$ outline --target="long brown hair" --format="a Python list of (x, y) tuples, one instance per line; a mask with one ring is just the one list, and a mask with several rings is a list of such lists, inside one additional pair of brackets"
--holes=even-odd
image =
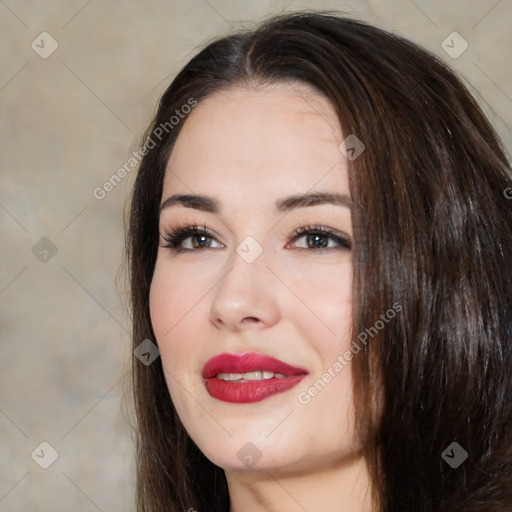
[[(149, 313), (149, 291), (157, 253), (159, 207), (166, 164), (186, 116), (175, 125), (168, 120), (185, 105), (198, 104), (214, 92), (234, 86), (262, 86), (278, 82), (307, 82), (327, 97), (336, 109), (345, 136), (352, 134), (365, 144), (365, 151), (349, 164), (354, 236), (354, 333), (362, 332), (379, 321), (379, 315), (398, 302), (402, 311), (372, 338), (353, 361), (356, 418), (372, 480), (372, 491), (381, 511), (510, 512), (512, 508), (512, 202), (505, 193), (512, 185), (510, 166), (497, 135), (461, 81), (434, 56), (409, 41), (375, 27), (330, 13), (300, 13), (272, 17), (253, 31), (240, 32), (212, 42), (184, 67), (163, 94), (155, 117), (145, 136), (148, 150), (141, 162), (133, 192), (127, 245), (130, 268), (134, 349), (145, 339), (155, 340)], [(229, 511), (229, 496), (224, 472), (201, 453), (182, 426), (170, 398), (159, 358), (148, 367), (133, 357), (133, 387), (138, 425), (137, 454), (137, 511)], [(453, 455), (453, 442), (469, 456), (457, 469), (446, 461)]]

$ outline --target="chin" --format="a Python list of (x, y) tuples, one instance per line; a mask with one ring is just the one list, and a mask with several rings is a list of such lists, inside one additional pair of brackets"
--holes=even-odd
[[(279, 469), (294, 466), (298, 461), (292, 445), (288, 445), (283, 438), (267, 439), (261, 430), (258, 435), (252, 431), (243, 431), (228, 439), (226, 434), (224, 442), (219, 442), (218, 437), (215, 444), (211, 441), (216, 437), (206, 434), (200, 439), (194, 440), (201, 451), (210, 461), (227, 471), (253, 471)], [(295, 445), (304, 443), (291, 443)]]

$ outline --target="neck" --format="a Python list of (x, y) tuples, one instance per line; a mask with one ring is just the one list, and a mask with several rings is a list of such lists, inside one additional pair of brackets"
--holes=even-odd
[(362, 456), (358, 456), (334, 465), (305, 472), (288, 472), (273, 470), (254, 472), (226, 472), (226, 476), (230, 495), (230, 512), (243, 512), (248, 510), (262, 512), (335, 512), (371, 512), (377, 510), (371, 502), (370, 482), (366, 464)]

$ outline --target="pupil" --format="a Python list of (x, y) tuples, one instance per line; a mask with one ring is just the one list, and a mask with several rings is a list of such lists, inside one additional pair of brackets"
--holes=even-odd
[(202, 247), (209, 246), (208, 241), (208, 237), (205, 235), (196, 235), (193, 239), (193, 246), (197, 248), (198, 247)]
[(311, 247), (317, 247), (324, 248), (328, 245), (324, 236), (317, 234), (313, 234), (315, 235), (308, 235), (308, 246)]

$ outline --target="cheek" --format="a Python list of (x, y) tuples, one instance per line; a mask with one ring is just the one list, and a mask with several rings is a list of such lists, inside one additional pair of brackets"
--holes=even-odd
[(352, 267), (350, 263), (337, 265), (336, 270), (330, 266), (320, 267), (310, 267), (294, 274), (290, 287), (297, 298), (295, 311), (295, 315), (310, 339), (314, 339), (323, 359), (337, 353), (348, 344), (352, 334), (352, 312), (353, 308)]
[[(345, 327), (347, 323), (351, 323), (352, 315), (353, 296), (352, 283), (352, 267), (347, 265), (339, 275), (339, 279), (335, 279), (331, 276), (324, 281), (325, 286), (319, 289), (315, 295), (317, 307), (324, 310), (328, 321), (330, 322), (334, 330), (341, 325)], [(337, 331), (336, 335), (341, 334)]]
[(159, 266), (157, 264), (151, 285), (149, 298), (150, 314), (153, 330), (158, 342), (161, 343), (166, 332), (171, 329), (174, 322), (174, 315), (179, 314), (176, 310), (175, 289), (175, 285), (169, 277), (159, 270)]
[(165, 371), (175, 374), (174, 367), (179, 368), (182, 350), (191, 344), (181, 342), (182, 328), (193, 314), (190, 305), (194, 303), (194, 288), (189, 281), (188, 286), (183, 286), (183, 279), (176, 278), (176, 272), (167, 272), (164, 267), (157, 264), (151, 285), (149, 298), (150, 314), (153, 329), (160, 352)]
[(174, 404), (179, 409), (183, 399), (178, 382), (182, 382), (184, 374), (188, 378), (194, 373), (194, 369), (191, 365), (190, 351), (195, 345), (189, 341), (193, 333), (191, 329), (193, 325), (197, 325), (199, 312), (195, 290), (188, 279), (179, 279), (179, 273), (168, 271), (165, 267), (157, 264), (151, 285), (149, 298), (151, 321), (157, 344), (159, 348), (165, 377)]
[[(299, 297), (303, 300), (305, 304), (298, 304), (295, 314), (296, 321), (300, 323), (300, 328), (310, 348), (317, 356), (313, 378), (300, 390), (304, 394), (300, 396), (312, 402), (304, 407), (303, 402), (299, 402), (309, 417), (304, 420), (308, 424), (317, 425), (317, 418), (327, 414), (333, 418), (333, 422), (322, 427), (325, 434), (338, 439), (344, 438), (354, 429), (350, 419), (353, 415), (352, 370), (351, 361), (343, 357), (350, 349), (353, 336), (352, 313), (353, 313), (352, 264), (338, 266), (335, 273), (332, 268), (322, 268), (310, 269), (303, 279), (295, 279), (294, 283)], [(332, 424), (342, 426), (340, 429), (332, 428)]]
[(163, 342), (168, 338), (172, 338), (171, 333), (175, 332), (181, 322), (185, 319), (192, 310), (194, 304), (197, 304), (202, 294), (200, 283), (195, 283), (193, 277), (188, 277), (188, 274), (175, 269), (169, 269), (164, 263), (160, 263), (158, 259), (157, 262), (151, 285), (149, 298), (150, 304), (150, 313), (153, 329), (158, 341)]

